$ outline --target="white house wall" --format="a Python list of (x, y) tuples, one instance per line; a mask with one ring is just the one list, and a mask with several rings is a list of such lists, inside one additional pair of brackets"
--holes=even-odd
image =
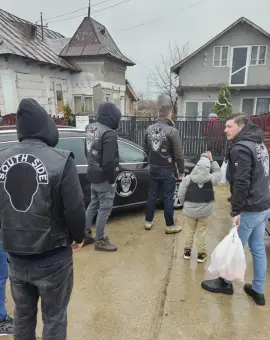
[(2, 81), (0, 84), (0, 109), (3, 114), (12, 113), (16, 112), (19, 103), (21, 99), (31, 97), (38, 101), (47, 111), (52, 116), (58, 116), (56, 97), (56, 85), (62, 86), (64, 104), (68, 103), (74, 112), (74, 95), (94, 96), (94, 87), (100, 85), (102, 92), (100, 99), (95, 101), (94, 111), (96, 111), (100, 103), (107, 100), (106, 97), (109, 96), (109, 100), (117, 105), (124, 115), (125, 109), (125, 93), (126, 89), (123, 69), (120, 68), (118, 77), (120, 83), (116, 84), (109, 81), (105, 81), (104, 74), (105, 70), (104, 66), (104, 62), (80, 62), (76, 61), (83, 70), (82, 72), (72, 74), (68, 71), (61, 71), (58, 69), (51, 69), (47, 66), (40, 66), (35, 63), (26, 63), (22, 58), (12, 57), (5, 61), (0, 56), (0, 78)]
[(4, 115), (5, 113), (5, 105), (4, 98), (3, 89), (2, 85), (1, 76), (0, 77), (0, 107), (1, 115)]
[(100, 103), (107, 100), (106, 98), (109, 97), (109, 101), (113, 102), (120, 110), (122, 114), (125, 114), (125, 93), (126, 89), (125, 80), (125, 67), (116, 64), (116, 63), (98, 58), (84, 58), (79, 57), (70, 59), (72, 62), (77, 64), (83, 72), (72, 75), (72, 88), (73, 96), (76, 95), (93, 96), (93, 109), (96, 113)]
[[(12, 110), (7, 108), (7, 102), (5, 108), (7, 112), (5, 113), (11, 113), (16, 112), (16, 109), (21, 99), (30, 97), (36, 100), (52, 115), (57, 115), (57, 110), (55, 90), (55, 85), (62, 85), (63, 93), (63, 98), (64, 104), (68, 103), (72, 106), (72, 95), (71, 74), (67, 71), (61, 72), (56, 69), (50, 69), (49, 67), (39, 66), (33, 63), (27, 64), (18, 58), (10, 58), (6, 63), (6, 70), (1, 71), (2, 75), (8, 73), (7, 77), (12, 84), (13, 90), (13, 106)], [(4, 99), (8, 96), (4, 94)]]

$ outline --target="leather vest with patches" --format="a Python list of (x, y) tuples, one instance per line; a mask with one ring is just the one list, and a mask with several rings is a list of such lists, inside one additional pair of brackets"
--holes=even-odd
[[(88, 165), (88, 178), (91, 182), (98, 183), (104, 181), (103, 176), (102, 166), (103, 148), (103, 144), (102, 140), (103, 136), (106, 132), (111, 131), (116, 134), (116, 132), (107, 126), (98, 122), (91, 124), (87, 125), (86, 130), (86, 150)], [(118, 144), (117, 144), (115, 156), (115, 167), (118, 167), (119, 163), (119, 157)]]
[(196, 183), (195, 183), (191, 180), (190, 179), (190, 183), (186, 193), (185, 200), (185, 201), (193, 203), (209, 203), (215, 200), (214, 193), (213, 185), (211, 181), (211, 180), (203, 184), (202, 188)]
[(174, 166), (173, 153), (172, 144), (170, 139), (170, 135), (173, 129), (173, 127), (161, 121), (148, 127), (146, 133), (148, 143), (149, 153), (149, 159), (150, 167), (155, 170), (159, 167), (166, 168), (173, 168)]
[(62, 175), (68, 158), (71, 154), (70, 152), (49, 147), (43, 142), (36, 140), (26, 140), (11, 147), (0, 150), (0, 162), (1, 166), (0, 170), (1, 224), (2, 241), (3, 249), (7, 252), (22, 255), (28, 255), (39, 254), (60, 247), (69, 246), (71, 242), (64, 220), (64, 212), (60, 193)]
[[(249, 211), (254, 206), (258, 206), (262, 204), (270, 199), (269, 180), (269, 154), (267, 149), (264, 143), (257, 143), (247, 140), (243, 140), (231, 145), (229, 152), (229, 154), (236, 145), (242, 145), (248, 148), (252, 153), (252, 158), (253, 158), (251, 170), (251, 180), (250, 184), (249, 193), (245, 205), (244, 211)], [(233, 186), (236, 168), (238, 164), (232, 164), (229, 155), (229, 166), (231, 177), (231, 190), (233, 190)]]

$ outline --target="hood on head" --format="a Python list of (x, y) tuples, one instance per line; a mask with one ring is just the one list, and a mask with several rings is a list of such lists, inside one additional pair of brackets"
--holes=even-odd
[(209, 158), (206, 158), (208, 157), (202, 155), (200, 159), (192, 171), (190, 175), (191, 180), (195, 183), (200, 184), (206, 183), (207, 182), (211, 179), (210, 172), (211, 166)]
[(251, 122), (248, 122), (243, 128), (235, 137), (233, 140), (233, 143), (235, 143), (241, 140), (246, 140), (251, 141), (257, 143), (262, 143), (264, 140), (263, 134), (261, 129)]
[(99, 106), (98, 113), (97, 122), (107, 126), (112, 129), (115, 130), (118, 128), (121, 117), (121, 113), (119, 109), (112, 103), (106, 102), (107, 103), (103, 103)]
[(21, 100), (17, 111), (16, 122), (18, 139), (21, 141), (24, 139), (39, 139), (46, 143), (49, 146), (54, 147), (58, 144), (59, 136), (58, 130), (55, 123), (48, 114), (44, 108), (33, 99), (29, 98)]

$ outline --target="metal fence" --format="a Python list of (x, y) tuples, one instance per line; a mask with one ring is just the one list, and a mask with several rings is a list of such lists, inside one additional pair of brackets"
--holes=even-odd
[[(218, 119), (220, 121), (211, 123), (208, 119), (201, 118), (199, 121), (197, 117), (185, 119), (184, 117), (178, 117), (174, 122), (176, 127), (179, 132), (182, 143), (185, 156), (197, 160), (201, 153), (210, 150), (214, 156), (216, 160), (223, 160), (226, 153), (227, 145), (226, 139), (224, 133), (224, 127), (225, 123), (223, 119)], [(148, 126), (155, 123), (156, 119), (151, 117), (132, 117), (128, 116), (126, 117), (122, 117), (117, 132), (120, 137), (127, 139), (141, 146), (143, 146), (145, 132)], [(89, 116), (89, 122), (96, 122), (96, 116)]]

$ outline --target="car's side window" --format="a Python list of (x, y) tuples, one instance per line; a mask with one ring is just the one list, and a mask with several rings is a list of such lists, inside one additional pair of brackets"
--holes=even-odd
[(137, 163), (146, 162), (146, 156), (144, 152), (138, 148), (129, 143), (118, 140), (119, 153), (120, 163)]
[(73, 152), (75, 159), (76, 166), (77, 165), (86, 165), (87, 163), (86, 157), (85, 154), (85, 139), (83, 138), (74, 138), (70, 137), (68, 138), (60, 138), (56, 148), (67, 150)]

